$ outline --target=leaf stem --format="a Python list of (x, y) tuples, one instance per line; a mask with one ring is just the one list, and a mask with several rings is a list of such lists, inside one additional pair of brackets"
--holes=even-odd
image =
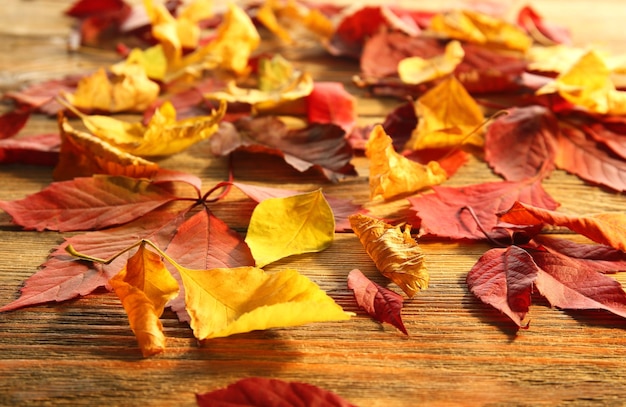
[(484, 228), (481, 222), (475, 212), (471, 206), (464, 206), (460, 208), (459, 213), (460, 213), (465, 210), (469, 212), (474, 221), (475, 221), (476, 225), (486, 238), (487, 240), (497, 247), (507, 247), (501, 243), (497, 241), (492, 237), (490, 235)]
[(106, 265), (111, 263), (117, 258), (127, 252), (138, 246), (145, 241), (141, 240), (127, 247), (116, 253), (107, 259), (103, 259), (85, 254), (77, 251), (71, 244), (68, 244), (65, 249), (69, 254), (82, 260), (86, 260), (91, 261), (95, 263), (105, 264)]

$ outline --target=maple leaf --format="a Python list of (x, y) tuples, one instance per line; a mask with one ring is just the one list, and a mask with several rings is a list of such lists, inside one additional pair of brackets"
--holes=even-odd
[(195, 395), (199, 407), (207, 407), (219, 405), (241, 405), (270, 407), (309, 406), (344, 407), (356, 407), (335, 394), (307, 383), (295, 382), (288, 382), (277, 379), (250, 377), (236, 382), (225, 388)]
[(387, 322), (391, 324), (407, 335), (409, 335), (402, 321), (400, 312), (403, 304), (403, 297), (396, 293), (371, 281), (358, 269), (353, 269), (348, 275), (348, 288), (353, 290), (355, 298), (360, 307), (364, 309), (370, 316), (380, 322)]
[(128, 259), (125, 267), (108, 282), (121, 300), (144, 357), (153, 355), (162, 352), (165, 347), (165, 338), (159, 318), (162, 314), (167, 302), (178, 294), (178, 284), (167, 269), (158, 254), (146, 249), (143, 243), (136, 253)]
[(541, 208), (531, 205), (519, 202), (515, 202), (510, 209), (499, 215), (501, 221), (511, 224), (518, 225), (539, 225), (546, 224), (556, 226), (563, 226), (587, 237), (596, 242), (605, 244), (619, 250), (626, 251), (626, 214), (620, 212), (610, 213), (601, 213), (584, 216), (572, 216)]
[(412, 209), (422, 221), (422, 234), (432, 235), (454, 239), (484, 239), (485, 235), (483, 231), (490, 232), (498, 222), (497, 213), (508, 210), (517, 200), (549, 209), (555, 209), (559, 204), (546, 193), (538, 179), (527, 179), (519, 182), (511, 181), (483, 183), (462, 187), (445, 187), (437, 186), (433, 187), (434, 193), (408, 198)]
[(438, 14), (432, 17), (429, 27), (429, 30), (438, 34), (454, 39), (466, 41), (479, 44), (487, 44), (507, 48), (512, 50), (525, 51), (531, 46), (532, 40), (518, 27), (505, 21), (479, 12), (468, 10), (452, 10), (448, 12)]
[(484, 142), (480, 134), (476, 131), (485, 120), (481, 109), (459, 81), (454, 76), (450, 76), (430, 90), (416, 101), (416, 112), (418, 119), (418, 124), (405, 148), (416, 150), (418, 149), (456, 146), (462, 143), (470, 144), (482, 147)]
[(190, 324), (196, 337), (200, 340), (226, 336), (256, 330), (300, 325), (315, 322), (349, 319), (351, 315), (345, 312), (314, 283), (294, 270), (286, 269), (269, 275), (261, 269), (253, 267), (243, 267), (226, 269), (196, 270), (176, 266), (184, 282), (186, 308), (191, 318)]
[(53, 172), (53, 178), (58, 181), (70, 179), (76, 177), (84, 177), (96, 174), (118, 175), (149, 178), (157, 173), (159, 166), (152, 162), (125, 152), (103, 141), (99, 138), (88, 133), (76, 130), (72, 127), (64, 116), (59, 114), (59, 125), (61, 137), (61, 145), (58, 163)]
[(423, 254), (420, 247), (410, 234), (411, 226), (407, 224), (403, 232), (399, 226), (395, 227), (384, 222), (362, 214), (356, 214), (349, 217), (352, 228), (355, 233), (380, 272), (399, 286), (411, 298), (420, 290), (428, 288), (429, 275), (423, 259)]
[(257, 267), (262, 267), (277, 260), (290, 255), (322, 251), (328, 247), (334, 239), (335, 222), (332, 211), (320, 190), (283, 198), (269, 198), (262, 201), (256, 206), (251, 217), (245, 241), (248, 245), (256, 262)]
[(432, 160), (425, 165), (412, 161), (396, 152), (393, 148), (391, 139), (385, 132), (381, 125), (376, 125), (372, 131), (366, 145), (366, 154), (370, 161), (370, 173), (369, 177), (370, 199), (381, 196), (385, 199), (390, 199), (402, 195), (410, 194), (443, 182), (448, 178), (445, 170), (441, 168), (438, 162)]
[(563, 127), (558, 141), (558, 151), (555, 161), (557, 167), (578, 176), (583, 179), (593, 183), (604, 185), (617, 191), (626, 191), (626, 161), (602, 148), (598, 148), (598, 143), (588, 137), (583, 130), (567, 127)]
[(312, 92), (306, 97), (307, 113), (307, 119), (309, 123), (331, 123), (340, 126), (348, 135), (356, 125), (357, 114), (356, 109), (356, 99), (349, 93), (345, 89), (343, 84), (339, 82), (318, 82), (314, 83)]
[(35, 165), (53, 166), (57, 164), (59, 156), (59, 149), (60, 139), (58, 134), (42, 134), (17, 138), (0, 139), (0, 163), (19, 163)]
[[(485, 139), (485, 158), (494, 171), (510, 181), (520, 181), (540, 175), (545, 178), (554, 168), (557, 151), (557, 141), (560, 131), (557, 119), (548, 109), (535, 105), (526, 107), (508, 109), (508, 114), (493, 121), (486, 132)], [(515, 144), (515, 149), (508, 148)]]
[(220, 128), (210, 139), (212, 154), (223, 156), (237, 149), (274, 154), (283, 157), (285, 161), (293, 167), (302, 172), (312, 168), (318, 168), (330, 181), (337, 181), (349, 175), (356, 175), (356, 170), (350, 162), (353, 156), (351, 147), (345, 137), (345, 133), (340, 127), (330, 124), (313, 124), (303, 129), (290, 129), (278, 118), (271, 116), (255, 118), (246, 117), (237, 120), (233, 123), (221, 123)]

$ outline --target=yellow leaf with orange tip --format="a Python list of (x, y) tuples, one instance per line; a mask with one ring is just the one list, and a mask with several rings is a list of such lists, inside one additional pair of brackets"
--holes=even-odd
[(161, 45), (167, 60), (173, 66), (177, 66), (180, 62), (184, 49), (195, 49), (198, 45), (200, 34), (200, 29), (197, 22), (212, 16), (212, 2), (207, 0), (196, 0), (191, 3), (179, 13), (177, 17), (172, 16), (163, 3), (155, 3), (154, 0), (143, 0), (144, 7), (151, 22), (152, 34)]
[(287, 269), (271, 274), (255, 267), (221, 268), (206, 270), (191, 270), (176, 264), (184, 285), (186, 307), (191, 319), (190, 324), (196, 337), (201, 340), (227, 336), (235, 334), (278, 327), (288, 327), (314, 322), (346, 320), (352, 315), (347, 313), (313, 282), (295, 270)]
[(458, 80), (452, 75), (430, 90), (417, 100), (415, 107), (418, 118), (418, 124), (405, 148), (413, 150), (428, 148), (440, 148), (458, 146), (462, 144), (470, 144), (480, 147), (485, 143), (479, 130), (485, 119), (479, 106)]
[(179, 291), (178, 283), (166, 268), (159, 255), (145, 248), (145, 244), (142, 244), (134, 255), (129, 258), (125, 266), (117, 275), (110, 279), (109, 283), (121, 301), (128, 316), (129, 322), (144, 356), (150, 356), (162, 352), (165, 347), (165, 338), (159, 318), (162, 314), (165, 306), (170, 300), (176, 297)]
[(256, 206), (251, 217), (245, 241), (249, 247), (258, 267), (262, 267), (275, 261), (291, 255), (323, 251), (334, 241), (335, 220), (333, 213), (321, 190), (319, 190), (283, 198), (269, 198), (262, 201)]
[(111, 70), (112, 75), (110, 79), (103, 67), (92, 75), (84, 78), (79, 81), (76, 91), (72, 94), (65, 94), (64, 97), (73, 105), (83, 110), (92, 110), (110, 112), (134, 111), (143, 112), (157, 99), (160, 89), (159, 85), (149, 79), (143, 67), (137, 63), (112, 65)]
[(61, 139), (61, 147), (58, 162), (53, 172), (53, 179), (58, 180), (65, 180), (83, 176), (89, 176), (96, 174), (123, 175), (138, 178), (151, 178), (159, 169), (157, 164), (129, 154), (88, 133), (75, 130), (62, 115), (59, 115), (59, 124)]
[(413, 297), (419, 291), (428, 288), (429, 280), (429, 274), (425, 265), (423, 252), (417, 243), (410, 234), (411, 226), (407, 224), (403, 232), (399, 226), (392, 226), (380, 220), (361, 214), (355, 214), (348, 217), (352, 228), (379, 271), (386, 277), (390, 279), (402, 289), (409, 297)]
[(479, 12), (467, 10), (453, 10), (448, 12), (435, 15), (431, 20), (429, 30), (443, 37), (453, 39), (475, 43), (500, 47), (512, 50), (523, 51), (527, 50), (532, 44), (532, 39), (519, 27), (503, 20)]
[(401, 60), (398, 65), (398, 73), (402, 82), (410, 84), (419, 84), (443, 77), (453, 72), (457, 66), (463, 59), (465, 54), (459, 41), (451, 41), (446, 46), (444, 53), (429, 59), (425, 59), (420, 57), (411, 57)]
[(617, 90), (611, 79), (611, 71), (607, 66), (600, 54), (593, 50), (586, 53), (568, 70), (563, 72), (553, 81), (538, 90), (537, 94), (544, 94), (556, 92), (566, 100), (591, 112), (602, 114), (621, 115), (626, 114), (626, 92)]
[(202, 140), (207, 138), (217, 130), (219, 121), (223, 118), (226, 110), (226, 103), (222, 102), (217, 110), (206, 116), (199, 116), (182, 120), (176, 120), (176, 110), (168, 100), (157, 109), (147, 125), (140, 122), (129, 123), (108, 116), (96, 115), (84, 115), (62, 100), (59, 101), (79, 116), (89, 131), (105, 142), (127, 153), (138, 156), (165, 156), (175, 154)]
[(381, 125), (377, 125), (371, 132), (366, 147), (366, 155), (370, 160), (370, 172), (369, 177), (370, 199), (381, 196), (385, 199), (389, 199), (416, 192), (422, 189), (441, 183), (447, 179), (447, 172), (434, 160), (425, 165), (413, 161), (399, 154), (394, 150), (391, 137), (387, 135)]
[(256, 110), (268, 110), (284, 102), (292, 101), (307, 96), (313, 91), (314, 85), (313, 79), (309, 74), (300, 72), (293, 68), (291, 63), (279, 55), (275, 55), (271, 58), (262, 58), (259, 62), (258, 89), (239, 87), (232, 81), (227, 84), (226, 90), (215, 92), (205, 95), (209, 99), (226, 101), (232, 103), (247, 103), (253, 105)]
[(315, 34), (323, 39), (328, 39), (333, 35), (334, 29), (333, 23), (317, 9), (311, 9), (302, 4), (299, 4), (292, 0), (285, 1), (271, 0), (266, 0), (257, 11), (257, 18), (265, 27), (286, 43), (290, 44), (294, 42), (294, 37), (305, 34), (302, 30)]

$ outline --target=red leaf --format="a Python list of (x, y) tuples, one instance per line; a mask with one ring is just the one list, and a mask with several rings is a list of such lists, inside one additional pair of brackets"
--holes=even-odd
[(523, 28), (537, 41), (548, 45), (555, 44), (563, 44), (570, 45), (572, 41), (570, 33), (568, 29), (545, 21), (531, 6), (525, 5), (519, 12), (517, 18), (517, 23)]
[(99, 0), (94, 2), (93, 0), (77, 0), (69, 9), (65, 10), (65, 14), (72, 17), (83, 18), (90, 16), (118, 11), (126, 6), (123, 0)]
[(556, 159), (556, 163), (557, 167), (574, 174), (587, 181), (594, 183), (600, 184), (621, 192), (626, 191), (626, 161), (608, 152), (604, 149), (600, 148), (598, 143), (588, 137), (580, 130), (569, 127), (564, 127), (558, 140), (558, 153)]
[(448, 178), (452, 177), (468, 160), (468, 153), (459, 149), (437, 148), (425, 149), (412, 151), (402, 154), (407, 158), (425, 165), (430, 161), (437, 161), (442, 168), (446, 171)]
[(225, 155), (237, 149), (273, 154), (283, 157), (286, 162), (299, 171), (303, 172), (311, 168), (317, 168), (330, 180), (335, 182), (348, 176), (357, 175), (356, 170), (350, 162), (353, 156), (352, 148), (345, 137), (345, 133), (340, 127), (330, 124), (315, 124), (303, 129), (290, 130), (282, 121), (274, 117), (269, 116), (256, 118), (247, 117), (238, 120), (234, 123), (221, 123), (220, 130), (210, 138), (212, 152), (217, 155)]
[(362, 308), (373, 318), (380, 322), (387, 322), (394, 326), (407, 335), (409, 335), (401, 319), (401, 311), (403, 304), (403, 297), (396, 293), (371, 281), (358, 269), (353, 269), (348, 276), (348, 288), (352, 290), (358, 305)]
[(243, 379), (224, 388), (212, 392), (196, 395), (197, 402), (199, 407), (224, 407), (228, 406), (267, 407), (292, 407), (313, 406), (336, 407), (356, 407), (338, 396), (328, 391), (309, 384), (296, 382), (286, 382), (281, 380), (251, 377)]
[(99, 229), (129, 222), (175, 199), (175, 197), (156, 185), (152, 185), (149, 181), (119, 176), (95, 176), (90, 178), (77, 178), (71, 181), (55, 182), (39, 192), (20, 200), (10, 201), (0, 201), (0, 207), (12, 216), (13, 221), (26, 229), (68, 231)]
[(602, 213), (584, 216), (572, 216), (540, 208), (527, 204), (519, 202), (515, 202), (509, 210), (500, 214), (500, 221), (515, 225), (535, 225), (546, 224), (566, 227), (599, 243), (605, 244), (619, 250), (626, 251), (626, 213), (621, 212), (609, 213)]
[(55, 115), (64, 108), (54, 99), (63, 92), (74, 93), (81, 76), (72, 76), (61, 79), (55, 79), (36, 83), (20, 91), (11, 91), (4, 94), (4, 97), (13, 99), (20, 103), (36, 109), (50, 115)]
[(55, 166), (58, 163), (60, 139), (58, 134), (43, 134), (39, 135), (16, 138), (0, 139), (0, 163), (19, 163), (33, 165)]
[(313, 90), (306, 98), (308, 123), (330, 123), (335, 124), (343, 128), (346, 133), (350, 133), (356, 124), (356, 102), (354, 96), (347, 92), (341, 82), (315, 82)]
[(570, 260), (582, 263), (581, 267), (585, 268), (589, 268), (602, 273), (613, 273), (622, 271), (626, 271), (626, 254), (622, 251), (603, 245), (577, 243), (569, 240), (556, 238), (543, 235), (538, 235), (533, 237), (533, 241), (541, 246), (541, 248), (551, 252), (569, 257)]
[(18, 299), (0, 308), (0, 312), (48, 302), (58, 302), (89, 294), (96, 289), (105, 285), (110, 278), (117, 274), (129, 255), (121, 256), (108, 265), (93, 264), (78, 260), (67, 253), (64, 248), (69, 244), (82, 253), (95, 257), (106, 259), (142, 239), (149, 239), (160, 247), (166, 247), (173, 235), (184, 219), (179, 213), (162, 210), (158, 210), (150, 213), (131, 223), (115, 228), (99, 231), (80, 234), (69, 238), (55, 249), (39, 271), (26, 280)]
[(466, 281), (471, 292), (484, 302), (499, 310), (508, 316), (520, 327), (527, 326), (524, 321), (530, 305), (533, 283), (537, 277), (538, 267), (533, 261), (529, 253), (517, 246), (512, 246), (505, 249), (497, 248), (489, 250), (481, 257), (468, 274)]
[(31, 110), (26, 108), (18, 108), (18, 109), (10, 111), (0, 115), (0, 140), (9, 138), (17, 135), (24, 126), (30, 117), (31, 113)]
[(539, 269), (535, 283), (538, 291), (554, 306), (564, 309), (603, 309), (626, 318), (626, 295), (620, 283), (613, 279), (590, 268), (583, 268), (579, 262), (572, 261), (565, 256), (547, 252), (538, 251), (532, 253), (533, 258), (540, 269)]
[(606, 122), (604, 123), (596, 123), (583, 127), (585, 133), (592, 137), (596, 141), (605, 145), (614, 153), (621, 157), (622, 159), (626, 160), (626, 123), (614, 123)]
[(411, 137), (413, 131), (417, 127), (418, 119), (415, 110), (415, 106), (413, 102), (406, 102), (393, 110), (386, 117), (382, 125), (385, 131), (392, 139), (392, 143), (395, 150), (399, 152), (403, 151), (405, 145)]
[(507, 209), (517, 201), (528, 202), (538, 206), (554, 209), (559, 205), (545, 191), (537, 180), (526, 180), (521, 182), (506, 181), (479, 184), (462, 187), (448, 187), (434, 186), (434, 194), (427, 194), (408, 199), (411, 205), (411, 209), (417, 212), (417, 216), (422, 219), (423, 233), (454, 239), (485, 239), (484, 235), (469, 211), (463, 208), (471, 208), (485, 231), (490, 232), (497, 223), (497, 213)]
[[(485, 138), (485, 158), (494, 171), (510, 181), (518, 181), (536, 176), (541, 173), (546, 177), (554, 168), (554, 160), (556, 156), (557, 138), (560, 133), (558, 122), (555, 116), (546, 108), (539, 106), (520, 107), (509, 109), (509, 114), (494, 121), (487, 130)], [(511, 148), (512, 144), (516, 148)]]

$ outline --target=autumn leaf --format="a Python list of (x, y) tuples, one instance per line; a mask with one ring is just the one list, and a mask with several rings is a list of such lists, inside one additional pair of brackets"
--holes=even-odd
[(616, 191), (626, 191), (626, 161), (623, 159), (599, 147), (599, 143), (588, 137), (583, 130), (567, 127), (563, 127), (558, 141), (558, 150), (555, 160), (557, 167), (578, 176), (583, 179), (596, 184), (604, 185)]
[(401, 311), (404, 301), (402, 296), (371, 281), (358, 269), (354, 269), (348, 275), (348, 288), (353, 290), (355, 298), (360, 307), (364, 309), (370, 316), (380, 322), (388, 322), (407, 335), (409, 335), (401, 319)]
[(30, 108), (24, 107), (18, 108), (4, 113), (0, 115), (0, 140), (7, 139), (17, 135), (27, 122), (30, 117), (32, 112)]
[(520, 27), (524, 28), (529, 35), (537, 42), (548, 45), (555, 44), (563, 44), (568, 45), (572, 43), (571, 32), (566, 28), (546, 21), (535, 9), (528, 5), (526, 5), (519, 10), (517, 17), (517, 23)]
[(314, 283), (294, 270), (287, 269), (271, 274), (266, 273), (261, 269), (253, 267), (244, 267), (225, 269), (195, 270), (177, 266), (185, 287), (186, 308), (191, 317), (191, 324), (195, 337), (201, 340), (226, 336), (263, 329), (301, 325), (306, 323), (350, 319), (350, 314), (346, 313)]
[(43, 134), (13, 138), (0, 139), (0, 163), (8, 164), (11, 163), (20, 163), (32, 165), (36, 165), (53, 166), (57, 164), (59, 156), (60, 136), (53, 132), (52, 134)]
[(196, 394), (196, 399), (199, 407), (208, 407), (220, 405), (243, 405), (263, 407), (317, 406), (334, 407), (356, 407), (335, 394), (310, 384), (298, 382), (288, 382), (277, 379), (252, 377), (237, 381), (225, 388), (216, 390), (206, 393)]
[(290, 255), (323, 251), (333, 242), (335, 225), (333, 213), (320, 189), (312, 192), (283, 198), (271, 198), (261, 201), (255, 208), (251, 217), (245, 241), (248, 245), (256, 262), (256, 267), (262, 267), (275, 261)]
[(149, 79), (157, 81), (163, 81), (166, 77), (168, 65), (165, 53), (162, 45), (158, 44), (145, 49), (137, 48), (132, 49), (123, 63), (127, 65), (137, 65), (142, 67)]
[[(537, 176), (546, 177), (555, 167), (554, 161), (557, 155), (557, 142), (560, 132), (559, 124), (555, 116), (547, 108), (536, 105), (526, 107), (514, 108), (509, 110), (507, 115), (498, 118), (491, 123), (485, 135), (485, 158), (494, 171), (510, 181), (519, 181)], [(509, 147), (515, 144), (515, 150)]]
[(219, 156), (226, 155), (238, 149), (254, 152), (261, 152), (281, 156), (290, 165), (299, 171), (303, 172), (311, 168), (319, 169), (327, 179), (335, 182), (352, 175), (356, 175), (356, 170), (350, 162), (353, 156), (351, 147), (345, 137), (345, 133), (340, 127), (330, 124), (314, 124), (302, 129), (289, 129), (285, 123), (273, 116), (255, 118), (247, 117), (239, 119), (232, 123), (221, 123), (220, 128), (210, 139), (212, 153)]
[(53, 172), (53, 178), (58, 181), (67, 180), (72, 178), (90, 176), (94, 174), (120, 175), (124, 176), (149, 178), (157, 173), (159, 166), (152, 162), (125, 152), (93, 135), (74, 129), (64, 117), (59, 115), (59, 125), (61, 137), (61, 146), (58, 162)]
[(491, 232), (498, 222), (497, 214), (508, 209), (517, 201), (526, 202), (535, 206), (554, 210), (559, 205), (543, 188), (537, 179), (528, 179), (520, 182), (509, 181), (484, 183), (460, 187), (447, 187), (437, 186), (433, 187), (434, 193), (408, 198), (412, 210), (416, 212), (418, 217), (422, 219), (422, 234), (457, 239), (482, 239), (486, 237), (483, 231)]
[(427, 59), (416, 56), (406, 58), (400, 61), (397, 68), (400, 79), (405, 83), (415, 85), (441, 78), (452, 73), (463, 59), (465, 53), (459, 41), (451, 41), (446, 46), (443, 54)]
[(309, 123), (331, 123), (340, 126), (348, 135), (356, 125), (357, 116), (356, 105), (356, 98), (346, 91), (342, 83), (338, 82), (320, 82), (318, 81), (314, 83), (312, 91), (306, 98), (307, 114), (307, 119)]
[(110, 69), (112, 76), (110, 80), (105, 69), (101, 68), (92, 75), (80, 80), (74, 93), (64, 93), (64, 97), (71, 104), (82, 110), (112, 112), (132, 111), (141, 112), (150, 106), (156, 99), (160, 90), (159, 85), (149, 79), (143, 67), (138, 64), (124, 64), (111, 65)]
[(309, 33), (317, 35), (321, 39), (328, 39), (333, 33), (334, 29), (332, 21), (320, 11), (301, 3), (287, 2), (286, 3), (273, 0), (263, 2), (256, 15), (261, 23), (285, 43), (291, 45)]
[(571, 230), (587, 237), (596, 242), (605, 244), (619, 250), (626, 251), (626, 213), (619, 212), (609, 213), (601, 213), (584, 216), (572, 216), (540, 208), (527, 204), (519, 202), (515, 202), (508, 210), (500, 215), (500, 220), (509, 224), (522, 225), (538, 225), (543, 224), (566, 227)]
[(418, 118), (418, 125), (405, 147), (414, 150), (425, 148), (449, 147), (463, 144), (469, 144), (482, 147), (484, 142), (480, 134), (477, 130), (485, 120), (481, 109), (470, 95), (456, 78), (452, 76), (437, 85), (417, 100), (416, 105), (416, 111)]
[(437, 34), (448, 38), (466, 41), (473, 43), (491, 45), (519, 51), (525, 51), (532, 45), (532, 39), (525, 34), (519, 27), (500, 19), (479, 12), (468, 10), (451, 10), (451, 11), (435, 15), (431, 20), (429, 30)]
[(586, 135), (590, 136), (594, 140), (609, 148), (611, 152), (626, 160), (626, 139), (623, 135), (626, 131), (626, 122), (620, 122), (621, 118), (616, 118), (612, 120), (608, 118), (605, 121), (592, 123), (583, 125), (582, 129)]
[(380, 272), (399, 286), (409, 297), (413, 297), (419, 290), (428, 288), (429, 275), (423, 259), (423, 254), (419, 246), (410, 234), (411, 226), (407, 224), (403, 232), (399, 226), (395, 227), (365, 215), (357, 214), (348, 217), (355, 233)]
[(447, 179), (447, 172), (441, 168), (438, 162), (432, 161), (425, 165), (412, 161), (396, 152), (393, 147), (391, 138), (387, 135), (381, 125), (376, 125), (370, 134), (366, 147), (366, 154), (370, 161), (369, 185), (370, 189), (370, 200), (380, 196), (384, 199), (389, 199), (403, 195), (410, 194), (441, 183)]
[(166, 304), (178, 294), (178, 284), (164, 265), (159, 255), (145, 248), (145, 244), (142, 244), (134, 255), (128, 259), (125, 267), (109, 281), (109, 283), (121, 301), (128, 316), (131, 327), (136, 337), (144, 357), (153, 355), (162, 352), (165, 347), (165, 338), (159, 318), (162, 314)]

